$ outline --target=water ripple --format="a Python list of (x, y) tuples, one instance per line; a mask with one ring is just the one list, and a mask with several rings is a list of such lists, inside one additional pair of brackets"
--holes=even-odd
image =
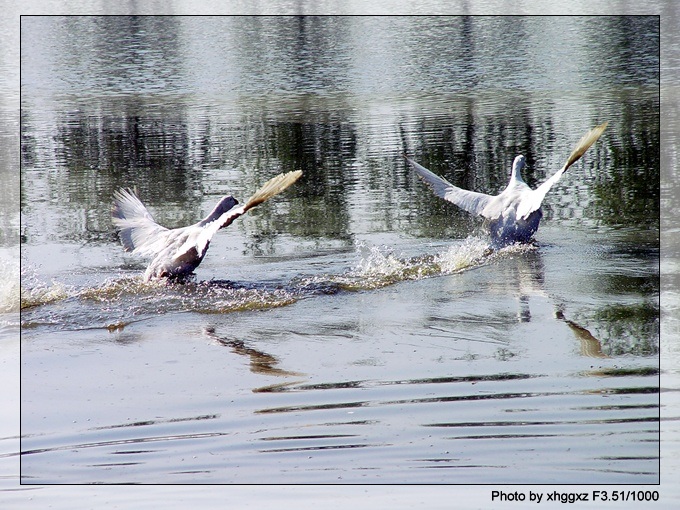
[(189, 281), (185, 283), (158, 281), (144, 282), (139, 275), (107, 278), (103, 283), (81, 288), (56, 281), (47, 284), (40, 281), (26, 269), (21, 296), (22, 327), (26, 329), (46, 326), (73, 330), (105, 328), (112, 332), (122, 330), (129, 324), (168, 313), (189, 312), (204, 314), (220, 314), (277, 308), (293, 304), (302, 299), (323, 295), (373, 290), (406, 281), (453, 274), (479, 267), (494, 260), (532, 247), (510, 247), (498, 252), (489, 252), (486, 241), (480, 238), (471, 237), (439, 253), (408, 257), (397, 256), (390, 249), (360, 244), (356, 251), (358, 261), (352, 268), (339, 273), (330, 272), (312, 276), (295, 276), (290, 281), (256, 282), (242, 282), (226, 280)]

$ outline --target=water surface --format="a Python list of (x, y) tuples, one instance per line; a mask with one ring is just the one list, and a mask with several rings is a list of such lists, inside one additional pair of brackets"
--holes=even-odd
[[(22, 20), (22, 302), (21, 474), (23, 483), (328, 483), (658, 483), (659, 477), (659, 34), (657, 18), (265, 18), (52, 18)], [(123, 253), (110, 220), (111, 195), (119, 186), (135, 186), (157, 221), (170, 228), (198, 221), (225, 193), (243, 199), (276, 173), (299, 169), (305, 174), (297, 184), (219, 233), (189, 284), (142, 283), (145, 261)], [(489, 252), (481, 223), (433, 196), (402, 162), (403, 151), (459, 186), (495, 194), (506, 185), (511, 160), (521, 152), (530, 164), (524, 179), (534, 187), (561, 165), (582, 133), (608, 119), (607, 132), (549, 193), (536, 245)]]

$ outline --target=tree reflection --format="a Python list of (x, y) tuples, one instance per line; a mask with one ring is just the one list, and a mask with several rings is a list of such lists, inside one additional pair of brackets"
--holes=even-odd
[[(548, 50), (566, 51), (539, 37), (537, 19), (455, 18), (391, 19), (305, 16), (202, 19), (168, 17), (58, 18), (49, 25), (59, 55), (49, 77), (28, 66), (28, 85), (45, 80), (67, 99), (57, 113), (57, 132), (51, 161), (40, 133), (39, 113), (27, 102), (22, 114), (24, 175), (33, 168), (51, 168), (55, 162), (66, 166), (69, 174), (48, 173), (48, 184), (56, 204), (72, 204), (64, 214), (73, 217), (76, 209), (88, 211), (88, 220), (70, 225), (69, 239), (80, 235), (96, 241), (108, 228), (106, 204), (114, 187), (134, 184), (151, 206), (159, 205), (158, 220), (176, 226), (200, 216), (201, 196), (212, 192), (209, 181), (237, 182), (248, 190), (279, 171), (301, 169), (306, 173), (290, 203), (290, 234), (350, 241), (358, 218), (367, 214), (358, 210), (359, 183), (369, 185), (369, 200), (361, 200), (361, 208), (370, 208), (370, 230), (402, 229), (418, 236), (465, 236), (475, 225), (474, 220), (426, 194), (396, 156), (404, 149), (460, 187), (495, 194), (506, 185), (511, 161), (517, 153), (525, 154), (529, 167), (524, 179), (534, 187), (552, 171), (549, 151), (565, 134), (555, 126), (556, 115), (569, 116), (539, 94), (547, 79), (508, 73), (519, 62), (532, 63)], [(595, 199), (588, 213), (610, 224), (641, 225), (658, 216), (658, 115), (637, 115), (641, 111), (658, 112), (658, 95), (637, 102), (625, 90), (613, 99), (626, 105), (617, 130), (606, 133), (606, 149), (589, 155), (590, 166), (608, 170), (607, 180), (593, 183)], [(598, 28), (597, 46), (572, 49), (612, 65), (627, 84), (646, 84), (655, 74), (638, 69), (659, 44), (654, 38), (630, 38), (631, 26), (654, 36), (654, 20), (607, 19), (605, 39)], [(402, 146), (387, 146), (376, 159), (366, 146), (382, 147), (381, 127), (396, 128)], [(283, 227), (269, 208), (258, 212), (261, 226), (275, 233)], [(586, 91), (603, 80), (596, 69), (587, 66), (583, 83)], [(385, 115), (386, 126), (376, 125), (370, 109)], [(263, 253), (273, 250), (254, 238), (250, 241)], [(589, 22), (581, 20), (573, 26), (585, 30)], [(23, 203), (29, 209), (35, 201), (29, 195)], [(238, 180), (230, 173), (234, 168), (242, 171)], [(380, 50), (375, 56), (362, 43)], [(622, 47), (629, 61), (617, 56)]]
[[(568, 26), (588, 33), (588, 43), (564, 49), (536, 28), (560, 29), (568, 20), (477, 18), (224, 17), (206, 20), (190, 18), (116, 17), (112, 18), (56, 18), (43, 21), (50, 44), (26, 36), (22, 104), (22, 232), (29, 243), (42, 236), (75, 242), (111, 244), (118, 251), (109, 217), (113, 189), (135, 185), (159, 223), (172, 227), (192, 223), (224, 193), (242, 199), (268, 178), (283, 171), (303, 170), (304, 176), (284, 197), (252, 214), (244, 231), (246, 253), (277, 256), (284, 235), (298, 242), (352, 246), (355, 237), (388, 234), (435, 239), (465, 238), (479, 226), (477, 220), (433, 196), (400, 160), (404, 150), (461, 188), (496, 194), (507, 184), (511, 160), (523, 153), (530, 165), (524, 179), (534, 187), (554, 171), (575, 141), (568, 130), (581, 133), (584, 125), (611, 119), (611, 127), (559, 189), (548, 197), (546, 215), (629, 228), (634, 242), (642, 231), (658, 230), (659, 200), (658, 88), (653, 87), (658, 36), (654, 19), (598, 22), (578, 20)], [(568, 52), (580, 74), (570, 82), (550, 55)], [(603, 89), (608, 80), (592, 62), (611, 65), (624, 88)], [(646, 295), (659, 292), (648, 285)], [(518, 65), (532, 72), (517, 73)]]
[(613, 356), (627, 354), (641, 356), (658, 356), (659, 349), (660, 307), (647, 301), (639, 304), (613, 304), (604, 306), (595, 311), (594, 318), (597, 323), (598, 336), (602, 337), (607, 352)]
[[(157, 221), (162, 224), (179, 226), (195, 222), (200, 215), (200, 196), (201, 184), (198, 170), (189, 163), (189, 137), (181, 114), (159, 118), (148, 118), (138, 113), (142, 108), (136, 101), (122, 103), (119, 115), (101, 117), (89, 116), (79, 112), (66, 115), (61, 119), (55, 135), (54, 157), (59, 166), (52, 169), (34, 168), (29, 171), (29, 160), (23, 160), (26, 171), (22, 174), (26, 195), (34, 195), (35, 191), (29, 184), (35, 177), (44, 178), (50, 191), (50, 202), (49, 208), (60, 212), (55, 215), (60, 224), (59, 236), (64, 239), (110, 240), (111, 235), (110, 206), (113, 190), (122, 187), (136, 187), (140, 194), (155, 212)], [(34, 197), (34, 200), (26, 199), (22, 205), (24, 212), (36, 209), (45, 197)], [(26, 156), (38, 151), (35, 140), (26, 139), (23, 146)], [(153, 207), (160, 202), (182, 206), (174, 209)]]
[(593, 189), (597, 199), (593, 206), (593, 214), (607, 224), (626, 227), (635, 226), (659, 230), (660, 200), (660, 139), (658, 119), (658, 98), (644, 102), (640, 107), (657, 115), (641, 118), (627, 108), (621, 120), (620, 139), (613, 143), (607, 144), (611, 159), (607, 166), (608, 172), (594, 184)]

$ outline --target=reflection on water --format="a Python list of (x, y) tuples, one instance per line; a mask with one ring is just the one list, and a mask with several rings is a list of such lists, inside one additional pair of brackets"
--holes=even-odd
[(244, 356), (247, 356), (250, 360), (251, 371), (258, 374), (280, 376), (298, 376), (303, 374), (285, 370), (275, 367), (280, 362), (276, 357), (254, 348), (248, 347), (244, 341), (222, 338), (216, 335), (214, 328), (208, 327), (205, 331), (206, 335), (219, 344), (231, 348), (234, 353)]
[(608, 356), (602, 352), (602, 346), (600, 341), (596, 338), (585, 328), (572, 321), (566, 319), (562, 311), (559, 309), (556, 313), (556, 318), (563, 320), (571, 329), (580, 343), (581, 353), (582, 355), (596, 358), (606, 358)]
[[(659, 30), (657, 17), (554, 18), (384, 17), (23, 17), (22, 22), (21, 170), (22, 314), (22, 477), (27, 482), (260, 482), (264, 465), (273, 482), (376, 482), (447, 483), (580, 482), (623, 483), (658, 482), (659, 224)], [(195, 222), (223, 195), (244, 196), (278, 173), (301, 169), (305, 176), (277, 200), (263, 205), (212, 240), (210, 256), (186, 285), (142, 281), (143, 263), (122, 253), (109, 216), (113, 190), (136, 185), (158, 223), (174, 228)], [(582, 132), (606, 120), (611, 123), (602, 138), (548, 195), (536, 245), (490, 251), (479, 222), (429, 193), (400, 158), (403, 151), (460, 187), (495, 194), (506, 185), (512, 159), (521, 152), (528, 161), (527, 182), (534, 187), (559, 168)], [(16, 288), (3, 294), (3, 301), (19, 300)]]
[[(430, 199), (395, 156), (407, 151), (458, 186), (493, 194), (505, 185), (512, 157), (520, 152), (527, 157), (529, 185), (535, 185), (557, 168), (566, 155), (552, 147), (561, 146), (594, 121), (611, 120), (611, 128), (573, 175), (585, 171), (595, 193), (564, 194), (548, 201), (562, 218), (573, 217), (586, 207), (592, 220), (630, 227), (658, 218), (659, 158), (657, 71), (635, 65), (655, 56), (654, 19), (606, 19), (600, 29), (609, 35), (588, 51), (588, 66), (578, 72), (594, 90), (607, 83), (593, 119), (575, 113), (568, 103), (558, 108), (559, 121), (544, 103), (542, 81), (552, 73), (517, 73), (508, 68), (515, 53), (541, 61), (541, 55), (565, 52), (564, 43), (551, 47), (525, 24), (501, 19), (415, 19), (408, 22), (377, 18), (217, 19), (198, 29), (193, 18), (95, 19), (30, 18), (21, 34), (25, 41), (22, 152), (24, 176), (38, 176), (39, 188), (23, 186), (24, 237), (34, 243), (52, 231), (62, 240), (109, 242), (111, 234), (109, 211), (104, 207), (117, 187), (135, 184), (151, 205), (164, 204), (156, 219), (162, 224), (185, 225), (199, 216), (203, 198), (222, 194), (225, 186), (236, 192), (281, 171), (301, 169), (305, 172), (285, 224), (262, 211), (258, 231), (280, 229), (303, 235), (349, 239), (358, 231), (353, 191), (368, 193), (361, 209), (378, 228), (392, 227), (407, 214), (409, 231), (432, 236), (432, 220), (441, 223), (454, 209)], [(384, 40), (387, 62), (378, 67), (343, 34), (355, 31), (367, 37), (396, 38), (394, 23), (411, 35), (397, 47), (437, 55), (423, 67), (393, 50)], [(34, 65), (48, 49), (34, 43), (38, 29), (58, 37), (60, 52), (54, 67)], [(622, 39), (632, 22), (648, 46), (627, 48), (628, 61), (606, 46)], [(527, 92), (521, 101), (491, 93), (497, 87), (515, 89), (509, 81), (520, 78), (517, 85)], [(612, 88), (610, 69), (623, 69), (614, 79), (639, 88), (635, 103), (624, 90)], [(488, 39), (501, 32), (507, 60), (489, 54)], [(49, 100), (61, 102), (53, 117), (41, 117), (31, 113)], [(35, 209), (46, 200), (46, 185), (55, 216), (49, 223)], [(399, 60), (399, 79), (379, 75), (380, 67), (389, 66), (389, 57)], [(371, 98), (390, 82), (392, 87), (382, 112)], [(462, 55), (473, 55), (463, 75), (442, 62), (458, 62)], [(404, 99), (400, 95), (424, 88), (437, 90), (439, 95)], [(170, 43), (149, 49), (148, 34), (158, 31)], [(436, 97), (451, 110), (425, 107), (424, 101)], [(187, 61), (187, 50), (202, 52), (202, 62)], [(413, 37), (421, 25), (428, 26), (426, 42)], [(200, 34), (187, 49), (180, 43), (188, 34)], [(226, 53), (216, 52), (213, 40), (224, 41)], [(231, 79), (226, 83), (216, 84), (220, 69)], [(53, 91), (51, 96), (33, 94), (39, 86)], [(44, 147), (44, 132), (53, 132), (54, 141)], [(361, 88), (346, 79), (347, 75), (361, 77)], [(448, 97), (459, 88), (468, 89), (467, 95)], [(258, 72), (267, 61), (275, 68), (266, 73)], [(561, 20), (555, 19), (549, 29), (559, 31)], [(474, 75), (467, 86), (465, 74)], [(374, 132), (389, 127), (395, 132)], [(49, 228), (55, 220), (62, 228)], [(339, 105), (336, 95), (346, 94)]]

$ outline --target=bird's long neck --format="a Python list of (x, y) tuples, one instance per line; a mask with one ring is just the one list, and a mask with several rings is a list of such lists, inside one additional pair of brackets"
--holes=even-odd
[(216, 220), (223, 214), (238, 204), (238, 201), (231, 196), (224, 196), (220, 201), (213, 209), (210, 214), (199, 223), (202, 226)]
[(512, 187), (517, 184), (524, 185), (526, 184), (522, 178), (521, 171), (525, 165), (525, 160), (524, 156), (520, 155), (513, 160), (511, 175), (510, 180), (508, 187)]
[(514, 182), (519, 182), (524, 183), (524, 181), (521, 174), (521, 169), (520, 165), (513, 165), (512, 171), (511, 174), (510, 185)]

